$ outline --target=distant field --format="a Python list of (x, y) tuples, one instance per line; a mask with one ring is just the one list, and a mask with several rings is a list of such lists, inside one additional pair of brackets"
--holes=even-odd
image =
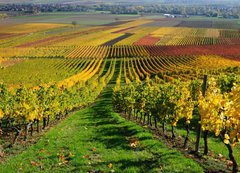
[(71, 24), (72, 21), (76, 21), (79, 25), (86, 25), (91, 26), (98, 25), (102, 25), (115, 22), (117, 17), (117, 21), (128, 20), (139, 18), (139, 16), (137, 15), (118, 15), (106, 14), (92, 13), (74, 13), (70, 12), (72, 13), (45, 13), (37, 15), (31, 16), (22, 16), (12, 17), (5, 20), (1, 20), (0, 22), (0, 26), (2, 26), (16, 24), (36, 22), (47, 23), (56, 23), (67, 24)]
[[(179, 18), (170, 20), (166, 20), (162, 15), (148, 15), (144, 16), (136, 15), (121, 15), (107, 14), (109, 12), (104, 12), (105, 14), (102, 14), (102, 12), (97, 11), (95, 12), (64, 12), (44, 13), (36, 15), (11, 17), (7, 19), (0, 21), (0, 26), (12, 25), (15, 24), (39, 22), (40, 23), (50, 23), (71, 24), (75, 20), (79, 25), (84, 26), (89, 26), (104, 25), (120, 21), (125, 21), (139, 19), (153, 19), (154, 21), (150, 26), (165, 26), (169, 27), (179, 25), (177, 26), (190, 27), (212, 28), (233, 29), (240, 29), (239, 20), (233, 19), (225, 19), (213, 18), (197, 16), (192, 16), (189, 18)], [(156, 22), (160, 19), (166, 21), (160, 23)], [(199, 23), (199, 21), (204, 21), (205, 24)]]
[[(1, 22), (2, 26), (0, 29), (0, 48), (8, 48), (21, 47), (25, 49), (19, 49), (15, 53), (21, 50), (22, 56), (31, 54), (34, 49), (26, 49), (29, 48), (43, 47), (48, 46), (48, 55), (55, 52), (59, 55), (65, 56), (65, 53), (59, 54), (62, 51), (56, 51), (56, 47), (65, 46), (62, 50), (71, 49), (76, 46), (94, 46), (109, 45), (108, 43), (115, 39), (113, 46), (129, 46), (133, 45), (138, 46), (151, 46), (155, 45), (168, 46), (214, 45), (239, 45), (240, 41), (240, 35), (238, 30), (240, 27), (237, 20), (216, 20), (212, 21), (207, 19), (203, 20), (177, 19), (155, 18), (141, 18), (138, 16), (120, 15), (94, 14), (90, 15), (86, 14), (78, 14), (72, 13), (64, 15), (61, 13), (54, 13), (60, 18), (51, 17), (53, 18), (47, 16), (51, 14), (45, 14), (37, 16), (31, 16), (11, 18)], [(40, 49), (36, 49), (36, 56), (42, 56), (42, 50)], [(73, 21), (77, 21), (77, 25), (67, 24)], [(124, 34), (129, 36), (120, 40)], [(13, 24), (13, 20), (17, 20), (19, 23)], [(6, 53), (2, 56), (10, 57)], [(10, 24), (5, 26), (4, 22)], [(119, 20), (115, 20), (117, 15)], [(55, 47), (53, 50), (49, 46)], [(61, 18), (62, 22), (58, 23)]]

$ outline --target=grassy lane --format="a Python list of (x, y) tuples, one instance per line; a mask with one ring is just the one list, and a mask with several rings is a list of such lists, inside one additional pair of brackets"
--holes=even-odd
[[(185, 157), (177, 151), (168, 149), (164, 144), (154, 138), (152, 134), (143, 128), (122, 118), (118, 114), (113, 112), (111, 102), (112, 92), (111, 83), (104, 91), (100, 97), (93, 106), (82, 110), (70, 116), (64, 121), (60, 123), (49, 131), (39, 140), (37, 144), (29, 148), (22, 153), (14, 157), (10, 157), (6, 162), (0, 165), (0, 172), (8, 173), (23, 172), (50, 172), (54, 173), (61, 172), (128, 172), (185, 172), (192, 173), (203, 172), (201, 167), (194, 161)], [(136, 144), (136, 147), (130, 145)]]

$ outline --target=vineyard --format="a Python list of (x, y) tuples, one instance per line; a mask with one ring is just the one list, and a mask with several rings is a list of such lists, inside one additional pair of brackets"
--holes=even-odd
[[(60, 171), (111, 172), (139, 172), (143, 170), (153, 172), (229, 172), (238, 173), (239, 158), (240, 126), (240, 29), (217, 28), (211, 21), (185, 21), (162, 19), (136, 19), (112, 24), (87, 27), (83, 26), (76, 27), (68, 24), (35, 23), (19, 24), (0, 28), (0, 124), (1, 140), (0, 155), (3, 159), (0, 169), (12, 172), (39, 172)], [(118, 129), (123, 133), (116, 133), (124, 138), (119, 141), (127, 143), (126, 149), (120, 149), (123, 158), (132, 157), (136, 159), (132, 164), (140, 164), (132, 169), (123, 167), (131, 167), (130, 163), (124, 164), (120, 157), (112, 157), (119, 154), (117, 150), (108, 150), (103, 146), (99, 136), (106, 140), (107, 146), (115, 142), (112, 138), (116, 138), (114, 128)], [(35, 136), (42, 136), (43, 143), (33, 144), (30, 149), (26, 147), (25, 152), (16, 154), (16, 158), (5, 159), (11, 150), (27, 143), (35, 138)], [(49, 137), (54, 141), (67, 139), (74, 152), (65, 152), (68, 148), (49, 142), (44, 133), (53, 129), (58, 129), (58, 139)], [(44, 153), (48, 146), (55, 147), (59, 150), (52, 161), (47, 155), (35, 157), (33, 153), (39, 150)], [(78, 141), (83, 145), (82, 156), (78, 158), (75, 147), (70, 144)], [(98, 141), (99, 148), (106, 151), (105, 156), (100, 156), (101, 151), (91, 144), (95, 141), (89, 137), (93, 135)], [(149, 162), (149, 167), (144, 167), (139, 159), (142, 155), (144, 162)], [(87, 149), (88, 143), (91, 147), (92, 154), (83, 154)], [(169, 151), (173, 152), (174, 158), (168, 158)], [(124, 152), (131, 152), (134, 156), (125, 156)], [(76, 132), (70, 129), (78, 125)], [(64, 122), (70, 123), (59, 129)], [(114, 126), (108, 133), (108, 126)], [(73, 169), (80, 163), (80, 169)], [(134, 135), (134, 131), (139, 131), (139, 135)], [(80, 110), (79, 116), (73, 113)], [(59, 167), (50, 166), (57, 163)], [(177, 165), (174, 169), (171, 162)], [(160, 160), (153, 161), (157, 156)], [(144, 140), (144, 134), (149, 137)], [(167, 156), (161, 156), (165, 151)], [(183, 159), (183, 164), (177, 163)]]

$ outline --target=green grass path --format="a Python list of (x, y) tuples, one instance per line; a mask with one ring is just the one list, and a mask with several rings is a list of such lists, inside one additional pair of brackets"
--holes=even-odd
[[(139, 126), (122, 118), (119, 114), (113, 112), (111, 103), (112, 91), (111, 83), (103, 92), (100, 98), (97, 99), (96, 103), (88, 108), (79, 111), (49, 130), (36, 144), (30, 147), (20, 154), (8, 158), (8, 160), (0, 165), (0, 172), (8, 173), (23, 172), (49, 172), (53, 173), (72, 172), (130, 172), (141, 172), (145, 173), (150, 172), (185, 172), (192, 173), (203, 172), (201, 167), (194, 161), (185, 157), (179, 152), (175, 150), (169, 149), (161, 142), (155, 139), (151, 133)], [(130, 141), (133, 137), (138, 139), (139, 143), (137, 148), (130, 147)]]

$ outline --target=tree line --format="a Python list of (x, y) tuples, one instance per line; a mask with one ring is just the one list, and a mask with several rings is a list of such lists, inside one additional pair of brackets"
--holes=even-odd
[(8, 12), (8, 14), (22, 15), (29, 14), (36, 14), (42, 12), (83, 12), (100, 11), (107, 12), (113, 14), (159, 14), (168, 13), (178, 15), (198, 15), (211, 17), (234, 18), (240, 18), (240, 6), (218, 5), (173, 5), (169, 4), (139, 5), (110, 5), (106, 4), (96, 5), (82, 5), (60, 4), (4, 4), (0, 6), (0, 11)]

